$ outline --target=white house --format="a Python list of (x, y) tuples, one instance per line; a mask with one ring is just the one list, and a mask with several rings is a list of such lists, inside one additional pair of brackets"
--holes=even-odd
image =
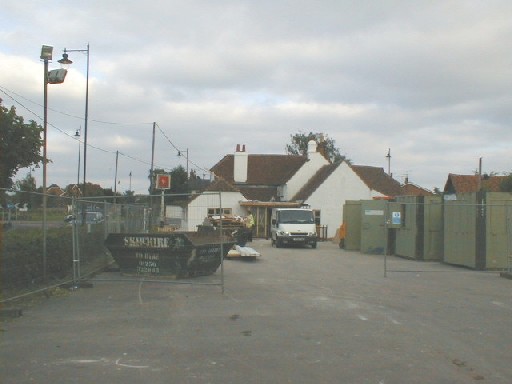
[(317, 216), (321, 225), (327, 227), (327, 237), (333, 237), (342, 222), (343, 212), (343, 206), (346, 200), (361, 200), (379, 197), (394, 196), (401, 194), (401, 187), (399, 183), (386, 174), (382, 168), (365, 166), (349, 165), (345, 161), (323, 166), (302, 188), (299, 192), (290, 198), (293, 201), (302, 201), (317, 211)]
[(211, 171), (215, 174), (216, 180), (204, 193), (192, 199), (188, 206), (188, 229), (193, 230), (202, 222), (214, 204), (211, 193), (216, 190), (222, 201), (222, 207), (234, 215), (245, 215), (250, 208), (256, 218), (256, 237), (265, 237), (269, 236), (271, 209), (277, 207), (309, 206), (317, 212), (317, 225), (322, 226), (327, 237), (333, 237), (342, 222), (344, 204), (346, 200), (370, 199), (376, 197), (401, 195), (401, 184), (385, 173), (383, 168), (351, 165), (343, 161), (331, 164), (315, 141), (309, 141), (307, 156), (291, 155), (248, 154), (245, 145), (238, 145), (234, 154), (227, 155), (212, 167)]

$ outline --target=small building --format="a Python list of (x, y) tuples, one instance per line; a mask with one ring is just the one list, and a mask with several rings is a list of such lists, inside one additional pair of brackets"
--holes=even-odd
[(202, 193), (193, 195), (188, 203), (187, 212), (186, 225), (189, 231), (196, 231), (198, 227), (203, 224), (206, 218), (218, 216), (220, 217), (225, 215), (234, 216), (246, 216), (245, 210), (240, 206), (240, 202), (245, 200), (243, 194), (234, 186), (221, 178), (217, 178), (214, 182), (207, 187)]

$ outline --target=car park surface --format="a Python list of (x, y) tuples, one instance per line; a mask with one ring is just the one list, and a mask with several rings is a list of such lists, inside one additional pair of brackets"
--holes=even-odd
[(116, 272), (104, 272), (89, 280), (94, 287), (65, 291), (24, 309), (22, 317), (2, 322), (0, 341), (0, 374), (3, 383), (142, 383), (473, 383), (509, 383), (512, 376), (512, 280), (502, 279), (496, 272), (480, 272), (433, 262), (418, 262), (392, 257), (387, 258), (387, 278), (383, 275), (383, 257), (340, 250), (337, 244), (326, 242), (318, 243), (318, 248), (272, 248), (269, 240), (256, 240), (248, 244), (262, 254), (256, 261), (225, 260), (225, 293), (216, 285), (198, 285), (219, 280), (220, 273), (195, 279), (193, 285), (145, 281), (141, 278), (121, 276)]

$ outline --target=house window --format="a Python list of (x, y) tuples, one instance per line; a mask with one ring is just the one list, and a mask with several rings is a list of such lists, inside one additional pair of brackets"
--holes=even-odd
[[(207, 212), (208, 217), (216, 216), (220, 216), (221, 212), (221, 208), (208, 208)], [(232, 213), (232, 208), (222, 208), (222, 215), (231, 215)]]
[(320, 225), (321, 221), (321, 211), (319, 210), (314, 210), (315, 218), (315, 223), (316, 225)]

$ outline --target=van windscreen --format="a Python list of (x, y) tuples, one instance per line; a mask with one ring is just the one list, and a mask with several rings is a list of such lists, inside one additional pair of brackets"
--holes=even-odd
[(299, 210), (285, 210), (279, 212), (279, 222), (285, 224), (300, 224), (304, 223), (313, 224), (314, 220), (313, 214), (311, 211)]

